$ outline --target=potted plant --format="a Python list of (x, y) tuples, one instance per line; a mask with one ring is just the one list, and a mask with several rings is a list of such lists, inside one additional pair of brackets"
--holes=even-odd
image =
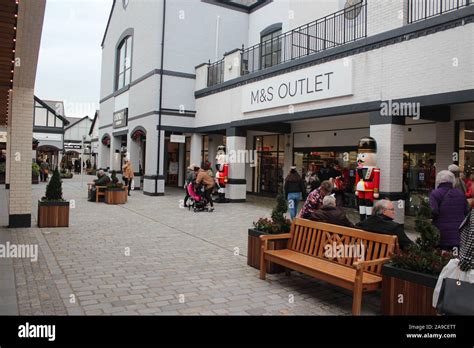
[(39, 183), (40, 167), (37, 163), (33, 162), (32, 165), (32, 184), (37, 184)]
[[(257, 269), (260, 269), (260, 254), (261, 250), (260, 235), (288, 233), (290, 231), (291, 221), (285, 217), (288, 206), (282, 189), (280, 187), (276, 201), (276, 205), (272, 211), (271, 218), (261, 218), (257, 221), (253, 223), (254, 228), (248, 229), (248, 239), (247, 264)], [(279, 240), (277, 241), (269, 241), (269, 250), (276, 250), (286, 248), (287, 240)], [(267, 266), (267, 273), (278, 273), (284, 271), (283, 267), (269, 262)]]
[(56, 168), (46, 188), (46, 194), (42, 199), (38, 201), (38, 227), (69, 227), (69, 202), (63, 199), (62, 190), (62, 184), (59, 172)]
[(0, 165), (0, 184), (5, 184), (5, 178), (6, 168), (6, 164), (5, 162), (1, 162)]
[(426, 198), (421, 200), (416, 214), (415, 227), (420, 236), (413, 245), (404, 251), (398, 251), (391, 257), (391, 261), (383, 266), (382, 271), (383, 278), (382, 291), (382, 314), (387, 315), (436, 315), (436, 311), (432, 306), (432, 297), (440, 272), (453, 256), (453, 253), (443, 251), (437, 248), (440, 238), (439, 230), (431, 222), (431, 210), (428, 199)]
[(116, 171), (112, 171), (111, 176), (111, 180), (107, 187), (105, 191), (105, 202), (108, 204), (125, 204), (127, 200), (128, 195), (125, 189), (123, 184), (119, 182), (119, 180), (116, 175)]

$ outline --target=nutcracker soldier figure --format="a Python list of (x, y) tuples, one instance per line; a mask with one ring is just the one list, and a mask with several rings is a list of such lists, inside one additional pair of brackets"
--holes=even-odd
[(218, 190), (218, 199), (215, 201), (221, 203), (226, 203), (227, 201), (225, 197), (225, 189), (228, 179), (228, 174), (229, 166), (227, 162), (226, 150), (224, 145), (220, 145), (217, 150), (216, 161), (216, 182)]
[(373, 207), (374, 199), (379, 199), (380, 169), (376, 167), (376, 153), (377, 147), (375, 139), (371, 137), (364, 137), (359, 140), (357, 161), (356, 180), (356, 190), (355, 192), (358, 202), (360, 217), (361, 221), (365, 219), (367, 215), (371, 215)]

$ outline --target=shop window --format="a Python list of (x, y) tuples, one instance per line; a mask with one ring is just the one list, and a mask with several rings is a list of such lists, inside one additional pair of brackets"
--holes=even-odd
[[(204, 163), (209, 160), (208, 158), (209, 140), (209, 136), (205, 135), (204, 134), (202, 141), (202, 153), (201, 158)], [(196, 165), (200, 166), (202, 164), (200, 163), (196, 163)]]
[(116, 83), (116, 90), (120, 89), (130, 84), (131, 76), (131, 60), (132, 40), (132, 36), (127, 36), (129, 37), (124, 38), (118, 47), (117, 52), (117, 60)]
[(268, 136), (257, 136), (254, 138), (255, 148), (257, 152), (256, 165), (254, 171), (254, 192), (271, 195), (277, 194), (279, 188), (282, 184), (284, 177), (283, 169), (284, 163), (284, 151), (278, 150), (282, 147), (279, 145), (280, 139), (284, 139), (284, 136), (274, 135), (270, 135)]
[(47, 126), (47, 111), (45, 108), (41, 107), (35, 107), (35, 110), (34, 115), (35, 121), (34, 125), (37, 126)]
[(282, 44), (280, 34), (282, 34), (281, 24), (271, 26), (267, 29), (261, 32), (261, 70), (278, 64), (281, 62), (281, 58)]
[(469, 121), (463, 121), (459, 123), (458, 143), (459, 149), (459, 163), (461, 170), (468, 174), (474, 170), (474, 119)]

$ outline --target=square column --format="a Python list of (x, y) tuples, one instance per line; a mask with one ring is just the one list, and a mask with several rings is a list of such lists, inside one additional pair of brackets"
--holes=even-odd
[(196, 164), (194, 165), (200, 166), (202, 161), (202, 134), (198, 133), (194, 133), (191, 135), (190, 152), (190, 164)]
[(454, 120), (449, 122), (437, 122), (436, 125), (436, 173), (442, 170), (447, 170), (448, 166), (453, 163), (455, 148), (455, 124)]
[(377, 165), (380, 169), (380, 195), (379, 199), (387, 199), (393, 202), (395, 210), (395, 221), (402, 224), (404, 223), (405, 210), (405, 195), (403, 192), (403, 158), (405, 118), (398, 116), (381, 116), (379, 111), (370, 113), (370, 136), (376, 139), (377, 145)]
[[(158, 134), (156, 130), (153, 132), (147, 130), (146, 159), (146, 165), (144, 179), (144, 183), (143, 194), (151, 196), (162, 196), (165, 192), (165, 181), (163, 172), (165, 151), (165, 131), (161, 130)], [(160, 141), (159, 152), (159, 157), (158, 154), (158, 144)], [(158, 156), (160, 164), (158, 167)], [(156, 148), (156, 151), (152, 150)]]
[(10, 158), (9, 163), (9, 185), (10, 189), (9, 202), (9, 227), (31, 227), (32, 185), (32, 159), (31, 155), (32, 147), (34, 95), (32, 88), (20, 88), (18, 87), (13, 89), (12, 97), (11, 116), (9, 120), (9, 136), (8, 140), (10, 152), (6, 156)]
[(232, 202), (245, 202), (246, 198), (246, 181), (245, 172), (247, 155), (246, 154), (246, 130), (241, 128), (228, 128), (226, 134), (226, 153), (228, 157), (229, 171), (228, 180), (225, 191), (225, 197)]

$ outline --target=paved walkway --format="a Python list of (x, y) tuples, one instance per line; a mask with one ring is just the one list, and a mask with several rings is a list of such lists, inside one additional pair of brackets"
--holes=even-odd
[[(133, 192), (126, 205), (110, 205), (86, 202), (86, 187), (81, 187), (80, 179), (64, 180), (63, 189), (65, 199), (74, 200), (75, 205), (70, 214), (70, 227), (66, 229), (0, 229), (1, 242), (7, 241), (18, 244), (39, 244), (39, 255), (37, 263), (26, 259), (12, 259), (4, 272), (5, 279), (9, 279), (10, 297), (0, 297), (0, 314), (14, 314), (15, 305), (20, 315), (53, 315), (58, 314), (85, 315), (175, 315), (180, 314), (199, 315), (347, 315), (351, 313), (352, 298), (350, 292), (293, 272), (289, 278), (283, 274), (268, 275), (266, 282), (258, 279), (258, 271), (246, 264), (247, 230), (256, 219), (270, 214), (274, 199), (250, 197), (247, 203), (217, 204), (215, 213), (195, 213), (178, 207), (183, 191), (167, 188), (166, 197), (147, 197), (140, 191)], [(364, 294), (363, 314), (378, 314), (380, 310), (380, 293)], [(36, 214), (36, 200), (44, 194), (45, 183), (33, 187), (34, 205), (32, 211)], [(16, 299), (11, 298), (12, 277), (8, 270), (14, 269)], [(1, 301), (8, 301), (9, 307), (2, 307)]]

